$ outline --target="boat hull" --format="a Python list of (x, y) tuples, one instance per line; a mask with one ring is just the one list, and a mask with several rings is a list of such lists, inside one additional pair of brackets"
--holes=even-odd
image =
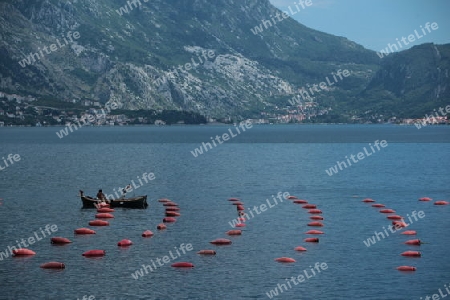
[[(114, 200), (109, 200), (109, 206), (112, 208), (120, 207), (124, 208), (145, 209), (148, 207), (147, 199), (147, 195), (143, 195), (145, 196), (139, 196), (131, 198), (120, 199)], [(82, 208), (96, 208), (96, 203), (97, 205), (100, 201), (91, 197), (87, 196), (81, 196), (81, 199), (83, 206)]]

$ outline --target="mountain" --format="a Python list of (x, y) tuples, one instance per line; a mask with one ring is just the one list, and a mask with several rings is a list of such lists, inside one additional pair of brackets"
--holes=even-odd
[[(91, 0), (75, 0), (63, 2), (56, 0), (36, 0), (31, 3), (23, 0), (0, 2), (0, 92), (31, 95), (39, 99), (56, 100), (80, 104), (86, 101), (97, 101), (103, 105), (114, 102), (122, 109), (169, 109), (193, 111), (209, 117), (241, 119), (249, 117), (302, 115), (308, 118), (320, 115), (336, 115), (349, 117), (355, 114), (389, 112), (392, 107), (400, 108), (402, 102), (417, 102), (420, 97), (427, 97), (424, 102), (433, 102), (432, 96), (437, 84), (444, 90), (449, 80), (445, 75), (448, 69), (448, 46), (425, 45), (380, 59), (375, 53), (343, 37), (338, 37), (308, 28), (289, 18), (280, 17), (280, 11), (271, 5), (268, 0), (128, 0), (95, 1)], [(405, 80), (405, 68), (420, 73), (426, 68), (430, 70), (426, 85), (420, 86), (421, 79)], [(407, 59), (415, 57), (420, 47), (439, 48), (440, 60), (430, 54), (420, 59), (420, 63)], [(438, 82), (435, 78), (437, 65), (442, 69)], [(339, 76), (344, 70), (351, 74), (346, 77)], [(420, 104), (422, 110), (433, 106)], [(441, 98), (448, 96), (447, 91), (440, 94)], [(415, 107), (410, 111), (421, 111)], [(395, 81), (388, 81), (394, 75)]]

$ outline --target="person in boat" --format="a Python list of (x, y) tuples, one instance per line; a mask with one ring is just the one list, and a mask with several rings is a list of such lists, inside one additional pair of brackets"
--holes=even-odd
[(102, 189), (99, 189), (99, 190), (96, 196), (97, 199), (101, 200), (106, 202), (106, 196), (103, 194)]
[(125, 199), (126, 193), (132, 189), (131, 184), (129, 184), (124, 188), (122, 190), (122, 194), (121, 198), (124, 199)]

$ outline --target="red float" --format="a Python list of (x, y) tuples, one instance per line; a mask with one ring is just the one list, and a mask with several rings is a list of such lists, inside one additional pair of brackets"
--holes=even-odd
[(114, 218), (114, 216), (112, 214), (108, 213), (98, 213), (94, 216), (97, 218)]
[(212, 250), (201, 250), (197, 252), (197, 254), (206, 255), (216, 255), (216, 251)]
[(247, 225), (243, 223), (239, 223), (234, 226), (236, 227), (244, 227)]
[(176, 262), (178, 263), (174, 263), (170, 266), (174, 267), (179, 268), (192, 268), (195, 266), (192, 263), (188, 262)]
[(166, 213), (168, 211), (179, 211), (180, 209), (179, 207), (173, 206), (169, 206), (165, 208)]
[(286, 257), (279, 257), (281, 258), (276, 258), (275, 261), (285, 263), (292, 263), (296, 262), (296, 260), (292, 258)]
[(321, 222), (317, 221), (315, 221), (308, 223), (307, 226), (311, 226), (320, 227), (324, 226)]
[(93, 230), (88, 228), (81, 228), (74, 230), (74, 233), (77, 234), (95, 234), (97, 233)]
[(307, 251), (307, 249), (301, 246), (298, 246), (293, 250), (298, 251)]
[(244, 222), (247, 220), (243, 217), (239, 217), (238, 220)]
[(416, 271), (416, 267), (410, 266), (400, 266), (396, 268), (397, 270), (402, 271)]
[(412, 230), (407, 230), (409, 231), (405, 231), (400, 234), (409, 235), (415, 235), (418, 233), (416, 231)]
[(299, 200), (294, 200), (293, 203), (298, 204), (306, 204), (309, 202), (305, 200), (297, 199)]
[(71, 243), (71, 241), (69, 239), (61, 237), (52, 237), (51, 239), (51, 243), (54, 244), (64, 244)]
[(33, 255), (37, 254), (33, 251), (29, 249), (25, 248), (19, 248), (18, 250), (14, 249), (12, 252), (13, 256), (23, 256)]
[(228, 201), (240, 201), (240, 199), (238, 198), (229, 198)]
[(383, 204), (372, 204), (372, 207), (380, 208), (384, 208), (386, 206)]
[(312, 204), (305, 204), (307, 205), (303, 205), (302, 208), (309, 209), (315, 209), (318, 207), (316, 205)]
[(438, 201), (437, 201), (433, 204), (436, 205), (448, 205), (449, 203), (449, 202), (442, 200)]
[(114, 212), (114, 209), (110, 208), (101, 208), (97, 209), (97, 212), (100, 213), (109, 213)]
[(407, 224), (403, 221), (392, 221), (392, 225), (393, 225), (397, 228), (404, 228), (408, 226), (408, 224)]
[(433, 199), (428, 197), (423, 197), (418, 199), (420, 200), (418, 201), (424, 201), (425, 202), (430, 201)]
[(406, 251), (400, 254), (403, 256), (416, 257), (420, 257), (421, 255), (422, 254), (418, 251)]
[(241, 235), (242, 233), (242, 231), (240, 230), (230, 230), (226, 232), (226, 234), (231, 235)]
[(401, 220), (404, 218), (398, 215), (390, 215), (386, 217), (388, 218), (386, 219), (397, 220)]
[(414, 240), (409, 240), (405, 242), (405, 244), (412, 245), (420, 245), (423, 243), (419, 240), (421, 239), (412, 239)]
[(162, 205), (164, 206), (178, 206), (178, 204), (173, 202), (167, 202)]
[(361, 201), (365, 203), (371, 203), (376, 201), (370, 198), (367, 198)]
[(158, 202), (164, 203), (169, 202), (173, 202), (169, 199), (165, 198), (160, 198), (162, 199), (158, 199)]
[(147, 230), (142, 233), (142, 237), (150, 237), (154, 235), (154, 233), (152, 231), (148, 230)]
[(292, 200), (293, 199), (297, 199), (297, 197), (292, 195), (291, 195), (286, 198)]
[(391, 209), (383, 209), (378, 212), (382, 213), (395, 213), (395, 210)]
[(313, 216), (311, 216), (310, 219), (315, 220), (323, 220), (325, 219), (321, 216), (315, 215)]
[(307, 211), (309, 212), (307, 213), (314, 214), (322, 214), (322, 211), (319, 209), (311, 209)]
[(166, 211), (165, 215), (168, 217), (176, 217), (181, 216), (181, 214), (177, 212), (173, 211)]
[(236, 201), (231, 204), (233, 205), (244, 205), (244, 203), (239, 201)]
[(306, 234), (324, 234), (324, 232), (317, 230), (310, 230), (306, 232), (304, 233)]
[(217, 239), (216, 239), (210, 242), (211, 244), (218, 245), (228, 245), (232, 244), (232, 241), (227, 239), (221, 238)]
[(124, 239), (118, 242), (118, 246), (124, 247), (131, 246), (133, 244), (131, 240), (127, 239)]
[(244, 211), (245, 209), (243, 205), (237, 205), (236, 208), (237, 206), (237, 211)]
[(41, 263), (40, 268), (49, 269), (63, 269), (65, 268), (65, 264), (60, 262), (48, 262), (43, 264), (42, 265)]
[(318, 243), (319, 242), (319, 238), (307, 238), (303, 240), (306, 242), (311, 242)]
[(108, 221), (100, 220), (92, 220), (94, 221), (90, 221), (89, 224), (91, 226), (109, 226), (109, 222)]
[(86, 257), (97, 257), (104, 256), (105, 254), (105, 250), (101, 250), (95, 249), (94, 250), (90, 250), (83, 253), (82, 255)]
[(157, 229), (159, 230), (163, 230), (167, 228), (167, 226), (165, 224), (161, 223), (157, 225)]
[(164, 219), (163, 217), (163, 222), (166, 223), (171, 223), (176, 222), (176, 218), (172, 217), (165, 217)]

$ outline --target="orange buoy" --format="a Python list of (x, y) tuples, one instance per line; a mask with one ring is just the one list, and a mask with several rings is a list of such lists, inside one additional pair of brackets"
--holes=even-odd
[(14, 249), (12, 252), (13, 256), (23, 256), (33, 255), (37, 254), (33, 251), (29, 249), (25, 248), (19, 248), (18, 250)]
[(226, 232), (226, 234), (231, 235), (241, 235), (242, 233), (242, 231), (240, 230), (230, 230)]
[(245, 209), (243, 205), (238, 205), (236, 206), (238, 211), (244, 211)]
[(179, 211), (180, 209), (179, 207), (175, 206), (169, 206), (165, 208), (166, 213), (168, 211)]
[(409, 231), (405, 231), (400, 234), (409, 235), (415, 235), (418, 233), (416, 231), (412, 230), (407, 230)]
[(325, 219), (321, 216), (315, 215), (313, 216), (311, 216), (310, 219), (315, 220), (323, 220)]
[(307, 213), (314, 214), (322, 214), (322, 211), (319, 209), (311, 209), (307, 211), (309, 212)]
[(229, 198), (228, 201), (240, 201), (240, 199), (238, 198)]
[(114, 209), (105, 207), (103, 208), (101, 208), (97, 209), (97, 212), (100, 213), (109, 213), (114, 212)]
[(408, 226), (408, 224), (407, 224), (403, 221), (392, 221), (392, 225), (393, 225), (397, 228), (403, 228)]
[(412, 245), (420, 245), (423, 243), (419, 240), (421, 239), (412, 239), (414, 240), (409, 240), (405, 242), (405, 244)]
[(110, 213), (98, 213), (94, 216), (97, 218), (114, 218), (114, 216)]
[(158, 202), (164, 203), (169, 202), (171, 202), (171, 200), (166, 198), (160, 198), (162, 199), (158, 199)]
[(306, 232), (304, 233), (306, 234), (324, 234), (324, 232), (317, 230), (310, 230)]
[(449, 202), (442, 200), (434, 202), (434, 205), (448, 205), (449, 203)]
[(197, 252), (197, 254), (206, 255), (216, 255), (216, 251), (212, 250), (201, 250)]
[(102, 202), (98, 204), (98, 207), (101, 208), (110, 208), (110, 204), (103, 202)]
[(302, 208), (309, 209), (316, 209), (317, 207), (316, 205), (312, 204), (306, 204), (302, 206)]
[(188, 262), (176, 262), (178, 263), (174, 263), (170, 266), (174, 267), (181, 268), (192, 268), (195, 266), (192, 263)]
[(131, 246), (133, 244), (131, 240), (127, 239), (124, 239), (118, 242), (118, 246), (124, 247)]
[(89, 224), (91, 226), (109, 226), (109, 222), (108, 221), (100, 220), (92, 220), (94, 221), (90, 221)]
[(244, 203), (239, 201), (236, 201), (231, 204), (233, 205), (244, 205)]
[(297, 199), (299, 200), (294, 200), (293, 203), (298, 204), (306, 204), (309, 202), (305, 200)]
[(398, 215), (390, 215), (386, 217), (388, 218), (386, 219), (397, 220), (401, 220), (404, 218)]
[(239, 217), (238, 220), (242, 222), (245, 222), (247, 220), (243, 217)]
[(410, 266), (400, 266), (396, 268), (397, 270), (402, 271), (416, 271), (416, 267)]
[(400, 254), (403, 256), (416, 257), (420, 257), (421, 255), (422, 254), (418, 251), (406, 251)]
[(294, 250), (297, 251), (307, 251), (307, 249), (301, 246), (297, 246), (297, 248), (296, 246)]
[(320, 227), (324, 226), (323, 223), (322, 223), (318, 221), (314, 221), (309, 223), (308, 222), (307, 226), (313, 226)]
[(173, 211), (166, 211), (165, 215), (168, 217), (174, 217), (181, 216), (181, 214), (177, 212)]
[(292, 258), (286, 257), (279, 257), (281, 258), (276, 258), (275, 261), (285, 263), (292, 263), (296, 262), (296, 260)]
[(167, 202), (162, 204), (164, 205), (162, 206), (178, 206), (178, 204), (173, 202)]
[(292, 195), (291, 195), (286, 198), (292, 200), (293, 199), (297, 199), (297, 197)]
[(147, 230), (142, 233), (142, 237), (150, 237), (154, 235), (154, 233), (152, 231), (148, 230)]
[(172, 217), (165, 217), (164, 219), (163, 217), (163, 222), (166, 223), (171, 223), (176, 222), (176, 218)]
[(51, 243), (54, 244), (64, 244), (71, 243), (71, 241), (69, 239), (61, 237), (52, 237), (51, 239)]
[(49, 269), (63, 269), (65, 268), (65, 264), (60, 262), (48, 262), (43, 264), (42, 265), (41, 263), (40, 268)]
[(157, 225), (157, 229), (159, 230), (163, 230), (167, 228), (167, 226), (165, 224), (161, 223)]
[(382, 213), (394, 213), (396, 212), (392, 209), (383, 209), (378, 212)]
[(82, 255), (86, 257), (95, 257), (104, 256), (105, 254), (105, 250), (101, 250), (95, 249), (94, 250), (90, 250), (83, 253)]
[(97, 233), (93, 230), (88, 228), (81, 228), (74, 230), (74, 233), (77, 234), (93, 234)]
[(236, 227), (244, 227), (247, 225), (243, 223), (239, 223), (234, 226)]
[(211, 244), (218, 245), (228, 245), (232, 244), (232, 241), (227, 239), (221, 238), (217, 239), (216, 239), (210, 242)]
[(311, 242), (318, 243), (319, 242), (319, 238), (307, 238), (303, 240), (306, 242)]
[(386, 206), (383, 204), (372, 204), (372, 207), (380, 208), (384, 208)]
[(371, 203), (376, 201), (370, 198), (367, 198), (361, 201), (365, 203)]
[(423, 202), (430, 201), (432, 200), (432, 198), (427, 197), (426, 197), (419, 198), (419, 201), (425, 201)]

